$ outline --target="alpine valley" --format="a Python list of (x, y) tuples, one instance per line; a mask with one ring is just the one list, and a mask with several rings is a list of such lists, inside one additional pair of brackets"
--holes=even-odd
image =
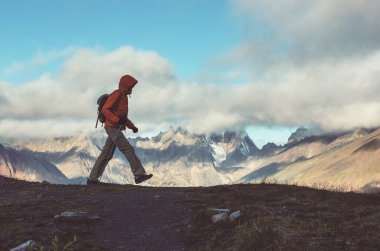
[[(351, 132), (317, 135), (311, 135), (307, 129), (300, 128), (290, 136), (287, 144), (280, 146), (270, 143), (259, 149), (247, 133), (240, 131), (228, 131), (206, 135), (195, 135), (181, 128), (171, 128), (151, 138), (128, 138), (148, 172), (155, 176), (145, 184), (152, 186), (210, 186), (223, 184), (273, 182), (354, 191), (368, 192), (380, 189), (380, 129), (357, 129)], [(30, 181), (45, 181), (62, 184), (83, 184), (103, 146), (106, 138), (105, 132), (100, 130), (95, 134), (88, 136), (65, 137), (49, 139), (30, 139), (26, 140), (1, 138), (0, 144), (0, 175)], [(133, 184), (134, 180), (128, 163), (118, 150), (109, 163), (101, 181), (122, 184)]]

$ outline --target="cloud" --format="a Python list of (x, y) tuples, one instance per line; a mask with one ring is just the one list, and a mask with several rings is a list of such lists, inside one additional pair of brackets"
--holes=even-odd
[(15, 74), (21, 72), (30, 71), (34, 70), (38, 67), (41, 67), (46, 65), (53, 60), (63, 58), (65, 58), (75, 52), (76, 48), (72, 47), (68, 47), (63, 50), (52, 50), (45, 52), (40, 52), (31, 59), (27, 61), (23, 62), (15, 62), (10, 66), (2, 70), (3, 74), (9, 75), (11, 74)]
[(380, 125), (380, 102), (377, 97), (380, 92), (380, 51), (358, 57), (350, 57), (339, 60), (319, 60), (302, 65), (294, 64), (274, 64), (258, 78), (249, 79), (245, 83), (220, 85), (203, 81), (195, 82), (181, 82), (177, 77), (170, 62), (153, 51), (141, 51), (129, 46), (125, 46), (112, 51), (104, 51), (99, 49), (79, 48), (67, 58), (57, 72), (44, 74), (35, 80), (16, 85), (0, 81), (0, 136), (45, 137), (71, 135), (84, 131), (94, 130), (96, 115), (96, 100), (101, 94), (110, 92), (117, 88), (119, 78), (126, 73), (133, 75), (139, 80), (139, 84), (134, 88), (130, 104), (129, 118), (139, 127), (141, 132), (156, 131), (171, 124), (184, 126), (194, 132), (202, 133), (228, 129), (238, 129), (250, 125), (297, 126), (306, 125), (315, 126), (327, 131), (334, 130), (344, 130), (362, 126), (369, 127)]
[(70, 57), (64, 62), (57, 74), (44, 74), (36, 80), (17, 85), (3, 82), (0, 88), (4, 99), (8, 100), (7, 106), (2, 109), (0, 115), (4, 118), (29, 119), (56, 118), (68, 117), (69, 118), (92, 118), (94, 110), (94, 102), (100, 94), (109, 92), (117, 88), (119, 78), (125, 73), (129, 73), (135, 76), (143, 83), (159, 85), (165, 80), (170, 80), (173, 76), (170, 64), (153, 52), (144, 52), (135, 50), (130, 47), (124, 47), (109, 53), (94, 49), (80, 48)]
[(319, 1), (287, 0), (279, 2), (258, 0), (231, 0), (237, 16), (245, 22), (242, 31), (242, 39), (236, 47), (216, 59), (218, 66), (245, 78), (245, 85), (230, 86), (229, 99), (234, 99), (229, 107), (228, 112), (240, 115), (238, 119), (234, 116), (235, 124), (257, 124), (285, 126), (307, 125), (317, 127), (326, 131), (351, 129), (355, 127), (371, 127), (380, 125), (380, 120), (378, 115), (380, 102), (377, 97), (380, 90), (380, 67), (380, 30), (378, 24), (380, 20), (380, 3), (368, 0), (358, 1)]
[(25, 119), (21, 120), (17, 119), (2, 119), (0, 122), (0, 137), (27, 138), (48, 138), (60, 136), (78, 135), (78, 134), (89, 131), (94, 124), (92, 121), (85, 120), (71, 119)]
[(245, 36), (250, 38), (259, 36), (260, 32), (257, 28), (257, 22), (261, 22), (267, 28), (268, 38), (265, 42), (277, 47), (276, 49), (286, 44), (290, 57), (294, 60), (302, 62), (312, 60), (330, 58), (338, 59), (350, 56), (356, 56), (370, 53), (380, 48), (380, 29), (378, 25), (380, 21), (380, 2), (369, 0), (355, 0), (351, 1), (339, 0), (334, 1), (326, 0), (285, 0), (280, 2), (276, 1), (254, 0), (233, 0), (232, 3), (235, 8), (236, 15), (242, 15), (247, 21), (247, 28), (245, 31)]
[(261, 124), (292, 126), (297, 125), (307, 125), (320, 127), (326, 131), (337, 130), (347, 130), (356, 127), (371, 127), (380, 125), (380, 118), (377, 114), (380, 110), (380, 102), (377, 97), (380, 92), (380, 85), (379, 81), (380, 71), (378, 67), (380, 63), (380, 50), (374, 54), (358, 59), (347, 59), (339, 61), (327, 61), (301, 66), (289, 66), (285, 68), (273, 66), (268, 75), (277, 76), (273, 78), (268, 76), (239, 87), (235, 94), (238, 98), (234, 105), (244, 114), (246, 119)]
[[(20, 84), (15, 85), (4, 81), (0, 81), (0, 99), (1, 103), (0, 112), (0, 135), (7, 135), (10, 128), (21, 135), (38, 136), (50, 135), (55, 133), (59, 135), (69, 135), (79, 130), (84, 129), (83, 125), (94, 127), (96, 116), (96, 100), (102, 94), (111, 92), (118, 87), (119, 78), (126, 73), (131, 74), (137, 78), (144, 89), (150, 86), (155, 90), (166, 89), (160, 87), (172, 81), (175, 77), (171, 65), (163, 58), (153, 51), (140, 51), (128, 46), (125, 46), (110, 52), (106, 52), (99, 49), (78, 48), (65, 60), (56, 73), (48, 73), (41, 75), (38, 79)], [(74, 121), (78, 121), (77, 127), (74, 131)], [(41, 128), (41, 121), (46, 125)], [(31, 126), (35, 122), (37, 126)], [(18, 125), (13, 127), (14, 123)]]

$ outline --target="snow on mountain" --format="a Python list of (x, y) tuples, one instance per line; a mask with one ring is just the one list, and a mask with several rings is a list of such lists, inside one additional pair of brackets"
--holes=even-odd
[[(207, 139), (203, 136), (195, 136), (180, 128), (175, 130), (171, 127), (168, 131), (160, 133), (159, 135), (150, 139), (144, 138), (129, 139), (130, 143), (134, 146), (137, 154), (148, 172), (154, 172), (155, 178), (146, 183), (150, 185), (203, 186), (222, 184), (228, 182), (214, 169), (213, 158), (211, 153), (211, 149), (206, 143)], [(9, 141), (15, 146), (20, 149), (26, 149), (32, 152), (37, 156), (57, 166), (72, 182), (83, 183), (88, 176), (96, 159), (99, 155), (106, 138), (105, 131), (93, 135), (87, 136), (32, 140), (26, 141)], [(134, 183), (133, 175), (130, 170), (129, 164), (121, 153), (117, 150), (114, 155), (114, 158), (110, 161), (102, 178), (102, 181), (124, 184), (130, 183)]]
[[(73, 183), (84, 183), (90, 172), (94, 163), (102, 148), (105, 141), (105, 136), (95, 135), (92, 138), (84, 136), (72, 137), (64, 137), (49, 139), (35, 139), (24, 141), (10, 141), (17, 149), (25, 149), (32, 152), (39, 158), (54, 164), (67, 178), (71, 179)], [(111, 160), (102, 178), (102, 181), (120, 183), (131, 183), (133, 179), (132, 175), (127, 170), (125, 166), (125, 161), (120, 159), (120, 156), (115, 156), (115, 158)]]
[(181, 128), (175, 130), (171, 127), (168, 131), (160, 133), (159, 135), (150, 139), (136, 140), (135, 142), (131, 141), (135, 148), (137, 154), (146, 168), (147, 172), (151, 172), (155, 174), (154, 178), (149, 181), (151, 185), (164, 186), (207, 186), (228, 183), (228, 180), (218, 173), (214, 166), (214, 161), (211, 149), (207, 143), (207, 138), (203, 135), (193, 135)]
[(68, 180), (62, 172), (56, 167), (52, 164), (48, 162), (38, 158), (32, 153), (28, 151), (22, 150), (24, 151), (17, 150), (4, 146), (0, 144), (0, 175), (24, 180), (33, 181), (47, 181), (53, 183), (65, 184), (68, 183)]
[[(295, 182), (305, 185), (310, 185), (323, 183), (344, 184), (362, 190), (369, 187), (376, 187), (379, 182), (378, 152), (380, 137), (373, 130), (359, 129), (351, 132), (310, 136), (306, 136), (302, 130), (292, 135), (288, 144), (281, 146), (270, 143), (259, 150), (245, 132), (226, 131), (222, 133), (214, 133), (210, 135), (195, 135), (181, 128), (167, 130), (151, 138), (128, 138), (146, 169), (148, 173), (154, 173), (154, 177), (145, 184), (155, 186), (206, 186), (223, 184), (260, 182), (264, 179), (275, 179), (281, 182)], [(27, 152), (38, 159), (55, 166), (74, 183), (83, 183), (88, 175), (105, 142), (106, 134), (102, 129), (95, 134), (85, 136), (21, 141), (15, 140), (8, 140), (8, 145), (17, 148), (19, 152)], [(125, 184), (133, 184), (134, 180), (128, 162), (117, 149), (113, 158), (108, 165), (101, 181)], [(4, 173), (10, 168), (5, 169), (6, 164), (2, 164)]]
[(230, 131), (226, 131), (220, 134), (213, 133), (209, 137), (209, 144), (212, 150), (214, 161), (215, 166), (223, 169), (237, 165), (246, 160), (251, 156), (256, 156), (259, 152), (259, 150), (247, 134), (247, 133), (241, 131), (237, 132)]
[(221, 167), (221, 165), (227, 158), (227, 153), (226, 148), (224, 143), (218, 143), (210, 141), (210, 146), (212, 149), (212, 155), (214, 159), (214, 165), (217, 167)]

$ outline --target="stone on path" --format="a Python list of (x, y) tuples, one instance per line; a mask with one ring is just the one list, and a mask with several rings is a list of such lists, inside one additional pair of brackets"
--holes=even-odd
[(228, 213), (224, 212), (223, 213), (217, 214), (212, 216), (211, 219), (213, 223), (216, 223), (220, 221), (226, 221), (228, 218)]
[(57, 220), (77, 220), (82, 221), (80, 220), (88, 221), (97, 220), (101, 218), (98, 215), (89, 213), (88, 212), (74, 211), (65, 211), (60, 214), (55, 216), (54, 218)]
[(33, 247), (37, 245), (33, 240), (30, 240), (14, 248), (10, 249), (10, 251), (26, 251)]

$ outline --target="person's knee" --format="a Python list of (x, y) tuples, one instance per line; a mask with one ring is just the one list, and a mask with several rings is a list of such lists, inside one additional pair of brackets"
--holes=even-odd
[(130, 156), (131, 155), (135, 154), (135, 152), (133, 148), (134, 147), (130, 147), (126, 145), (123, 145), (120, 149), (120, 151), (126, 155)]

